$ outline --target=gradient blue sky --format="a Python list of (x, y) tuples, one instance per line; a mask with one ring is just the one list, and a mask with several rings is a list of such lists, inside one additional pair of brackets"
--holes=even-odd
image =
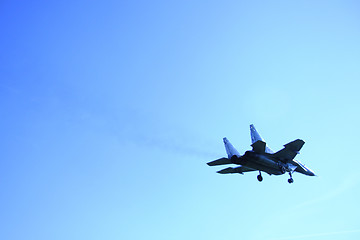
[[(156, 240), (205, 239), (355, 239), (360, 237), (359, 147), (360, 59), (360, 4), (356, 1), (6, 1), (0, 2), (0, 150), (0, 239), (12, 240), (87, 239), (152, 239)], [(219, 175), (205, 163), (225, 155), (222, 139), (225, 135), (242, 153), (250, 148), (249, 126), (253, 122), (272, 149), (279, 150), (284, 144), (300, 137), (306, 142), (298, 159), (315, 171), (318, 178), (295, 174), (292, 186), (287, 183), (287, 176), (265, 176), (261, 184), (256, 179), (257, 172), (240, 175)]]

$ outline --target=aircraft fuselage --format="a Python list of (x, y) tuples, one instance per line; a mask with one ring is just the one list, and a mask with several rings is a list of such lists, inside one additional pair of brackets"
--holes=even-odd
[(277, 175), (281, 175), (285, 173), (286, 171), (286, 166), (282, 163), (279, 161), (277, 161), (271, 157), (271, 154), (267, 154), (267, 153), (262, 154), (256, 153), (252, 151), (247, 151), (244, 155), (240, 157), (236, 157), (236, 156), (231, 159), (234, 164), (238, 164), (241, 165), (258, 170), (266, 172), (269, 174)]

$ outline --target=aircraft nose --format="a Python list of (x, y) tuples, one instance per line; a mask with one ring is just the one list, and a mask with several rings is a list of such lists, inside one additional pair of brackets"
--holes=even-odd
[(314, 172), (310, 170), (308, 172), (309, 177), (310, 176), (316, 176)]

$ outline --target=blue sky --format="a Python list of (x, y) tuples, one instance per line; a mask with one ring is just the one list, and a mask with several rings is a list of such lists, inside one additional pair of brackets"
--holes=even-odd
[[(359, 174), (360, 160), (358, 156), (360, 67), (360, 7), (358, 1), (51, 1), (3, 1), (0, 5), (0, 24), (2, 36), (0, 40), (0, 147), (0, 239), (24, 239), (157, 239), (353, 239), (360, 236), (359, 217), (360, 185)], [(222, 140), (225, 136), (243, 153), (250, 148), (249, 126), (252, 122), (274, 151), (281, 149), (283, 144), (301, 137), (306, 143), (297, 158), (316, 172), (318, 178), (294, 174), (294, 185), (287, 184), (287, 176), (264, 176), (264, 182), (258, 183), (255, 172), (242, 175), (219, 175), (216, 168), (207, 167), (206, 162), (225, 156)]]

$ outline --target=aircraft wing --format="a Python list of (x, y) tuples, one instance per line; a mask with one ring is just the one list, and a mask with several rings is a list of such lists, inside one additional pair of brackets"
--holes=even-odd
[(221, 174), (238, 173), (243, 174), (245, 172), (256, 171), (256, 170), (244, 166), (241, 166), (239, 167), (234, 168), (230, 167), (219, 171), (217, 172)]
[(294, 159), (297, 154), (299, 154), (300, 149), (301, 149), (305, 142), (303, 140), (299, 139), (296, 140), (291, 142), (287, 144), (285, 144), (283, 149), (273, 154), (273, 156), (279, 159), (283, 162), (288, 162)]
[(226, 158), (221, 158), (214, 161), (206, 163), (210, 166), (214, 166), (221, 165), (230, 164), (232, 163), (230, 159)]

